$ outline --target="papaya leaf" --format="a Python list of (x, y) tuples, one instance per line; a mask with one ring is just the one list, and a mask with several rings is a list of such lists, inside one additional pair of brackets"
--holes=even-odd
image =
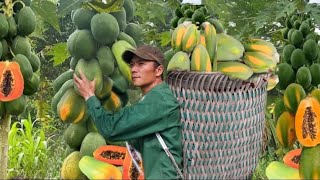
[(169, 31), (164, 31), (166, 32), (162, 32), (161, 35), (161, 46), (163, 47), (167, 45), (171, 42), (170, 33)]
[(46, 52), (46, 55), (51, 55), (53, 56), (54, 66), (61, 64), (67, 59), (71, 56), (70, 55), (67, 49), (67, 43), (65, 42), (61, 43), (54, 44), (52, 47), (51, 46), (48, 52)]
[(70, 13), (71, 13), (71, 11), (79, 8), (80, 6), (81, 8), (82, 3), (85, 3), (89, 1), (87, 0), (60, 0), (59, 3), (60, 4), (58, 8), (58, 16), (61, 17), (62, 17)]
[(320, 26), (320, 5), (315, 3), (311, 3), (313, 4), (308, 4), (306, 7), (306, 12), (310, 12), (312, 17), (314, 18), (315, 22), (318, 25), (316, 26)]
[(295, 5), (297, 9), (298, 10), (302, 12), (305, 10), (305, 4), (306, 6), (305, 1), (306, 0), (296, 0)]
[(37, 14), (46, 22), (53, 26), (54, 28), (55, 29), (60, 32), (59, 20), (58, 19), (56, 12), (56, 4), (48, 0), (34, 0), (32, 1), (32, 5), (31, 7), (35, 12)]
[(94, 1), (91, 2), (86, 4), (88, 6), (94, 9), (100, 13), (105, 12), (107, 13), (116, 11), (120, 10), (123, 5), (124, 1), (125, 0), (113, 0), (111, 1), (106, 3), (106, 4)]

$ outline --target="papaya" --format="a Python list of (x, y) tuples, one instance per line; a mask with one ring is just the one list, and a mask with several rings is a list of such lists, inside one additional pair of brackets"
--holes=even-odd
[(33, 72), (32, 67), (29, 61), (26, 56), (25, 56), (21, 54), (17, 54), (17, 55), (13, 57), (12, 61), (17, 62), (19, 64), (21, 72), (23, 76), (24, 81), (25, 80), (33, 78), (32, 77)]
[(313, 60), (317, 59), (317, 53), (314, 52), (317, 52), (318, 48), (317, 49), (317, 44), (314, 40), (310, 39), (306, 41), (305, 41), (303, 45), (303, 51), (305, 55), (306, 59), (313, 61)]
[(320, 143), (320, 105), (317, 99), (313, 97), (306, 97), (306, 98), (302, 100), (299, 104), (295, 118), (295, 125), (297, 138), (300, 144), (306, 147), (313, 147)]
[(125, 0), (123, 4), (124, 10), (125, 8), (126, 16), (126, 20), (127, 22), (131, 21), (134, 16), (136, 9), (136, 7), (133, 1), (134, 0)]
[(265, 73), (271, 71), (272, 71), (275, 69), (277, 62), (272, 58), (273, 57), (260, 52), (245, 52), (243, 58), (244, 63), (251, 67), (254, 73)]
[(293, 24), (293, 28), (294, 28), (298, 30), (299, 30), (299, 29), (301, 25), (301, 21), (299, 20), (295, 20)]
[(294, 168), (299, 169), (299, 164), (301, 156), (302, 149), (300, 147), (299, 149), (295, 149), (288, 152), (283, 158), (283, 162), (287, 165)]
[[(134, 166), (132, 158), (128, 152), (127, 155), (125, 157), (123, 164), (123, 172), (122, 177), (123, 179), (134, 180), (141, 180), (145, 179), (144, 176), (144, 174), (142, 173)], [(141, 171), (143, 172), (143, 162), (141, 160), (137, 159), (136, 160), (136, 161)]]
[(303, 151), (302, 149), (299, 165), (299, 170), (300, 178), (303, 179), (319, 179), (320, 169), (320, 155), (319, 153), (320, 149), (320, 145), (318, 145), (314, 147), (303, 147)]
[(97, 98), (99, 98), (101, 100), (105, 99), (109, 97), (111, 93), (114, 81), (113, 83), (113, 80), (109, 77), (104, 77), (103, 80), (103, 87), (100, 93), (98, 95), (97, 93)]
[(299, 172), (299, 170), (291, 167), (287, 165), (282, 162), (276, 161), (272, 161), (267, 167), (265, 172), (268, 179), (288, 179), (300, 179)]
[(180, 7), (178, 7), (174, 10), (174, 15), (175, 13), (176, 17), (180, 18), (184, 16), (183, 15), (182, 11)]
[(137, 47), (136, 43), (132, 37), (123, 32), (120, 32), (118, 37), (117, 40), (124, 40), (131, 44), (135, 49)]
[(102, 105), (103, 107), (106, 111), (110, 111), (112, 112), (120, 110), (122, 106), (122, 103), (120, 97), (113, 91), (111, 91), (110, 95), (107, 99), (102, 101)]
[(250, 51), (257, 52), (261, 52), (267, 55), (272, 56), (276, 53), (277, 53), (277, 50), (272, 43), (269, 42), (262, 39), (254, 39), (252, 38), (248, 40), (247, 43), (244, 44), (245, 51), (248, 52), (252, 52)]
[(8, 25), (9, 25), (8, 34), (10, 37), (15, 37), (17, 35), (18, 29), (16, 28), (18, 28), (15, 20), (13, 16), (9, 16), (11, 17), (7, 17)]
[(291, 64), (291, 56), (294, 50), (296, 49), (295, 46), (294, 46), (291, 44), (287, 44), (284, 48), (282, 52), (282, 57), (285, 61), (286, 63)]
[(90, 30), (90, 25), (92, 17), (97, 13), (95, 11), (85, 8), (79, 8), (73, 12), (72, 20), (77, 29), (81, 30), (82, 29), (86, 29)]
[(78, 166), (79, 163), (81, 159), (81, 156), (79, 151), (75, 151), (73, 152), (67, 156), (67, 157), (63, 162), (61, 169), (61, 179), (71, 179), (75, 180), (80, 179), (86, 179), (85, 175), (83, 174)]
[(101, 146), (94, 151), (93, 153), (93, 157), (98, 160), (114, 165), (118, 165), (122, 166), (124, 162), (124, 160), (127, 154), (127, 149), (126, 147), (110, 145), (103, 145), (105, 146)]
[(73, 88), (69, 88), (61, 98), (58, 103), (57, 106), (57, 113), (62, 122), (67, 123), (78, 123), (87, 119), (88, 115), (87, 110), (87, 106), (85, 101), (82, 97), (77, 94)]
[(115, 68), (114, 72), (110, 76), (110, 77), (113, 81), (113, 87), (117, 87), (115, 88), (121, 92), (126, 92), (129, 87), (129, 83), (128, 82), (120, 72), (121, 71), (117, 68)]
[(301, 85), (294, 83), (292, 83), (288, 85), (284, 92), (284, 101), (285, 107), (288, 112), (292, 114), (296, 114), (296, 112), (298, 108), (300, 101), (306, 97), (306, 95), (305, 91)]
[(218, 62), (217, 66), (218, 72), (220, 72), (225, 75), (226, 75), (232, 79), (236, 79), (247, 80), (252, 76), (253, 72), (253, 70), (248, 66), (247, 65), (240, 62)]
[(70, 69), (66, 71), (59, 75), (53, 82), (53, 89), (55, 93), (57, 93), (63, 84), (70, 79), (73, 79), (73, 75), (74, 71)]
[(31, 79), (27, 79), (25, 80), (23, 94), (26, 95), (30, 96), (34, 94), (39, 90), (40, 84), (41, 83), (39, 75), (38, 75), (35, 73), (33, 73)]
[(309, 68), (308, 68), (304, 66), (299, 68), (296, 74), (296, 82), (299, 84), (306, 90), (311, 86), (312, 78), (311, 72), (310, 72)]
[(122, 179), (122, 174), (120, 170), (115, 166), (111, 164), (97, 160), (95, 158), (88, 156), (83, 156), (79, 162), (79, 167), (82, 172), (90, 179)]
[(29, 63), (30, 62), (33, 72), (37, 72), (40, 68), (41, 64), (40, 58), (34, 53), (32, 51), (29, 59)]
[(19, 11), (18, 16), (17, 26), (19, 34), (23, 36), (27, 36), (32, 33), (35, 29), (36, 25), (36, 17), (33, 11), (30, 7), (26, 6)]
[(29, 40), (26, 38), (18, 35), (18, 36), (15, 37), (13, 41), (11, 46), (12, 52), (16, 55), (21, 54), (25, 56), (27, 57), (25, 58), (30, 58), (31, 52), (31, 46)]
[(186, 52), (190, 52), (194, 49), (198, 42), (200, 37), (200, 33), (197, 29), (197, 26), (194, 24), (190, 24), (192, 25), (187, 26), (186, 32), (183, 34), (181, 48), (182, 46), (182, 50)]
[(9, 51), (9, 47), (7, 41), (4, 39), (1, 40), (2, 51), (1, 56), (2, 54), (1, 59), (5, 59)]
[(306, 60), (305, 55), (302, 49), (296, 49), (292, 52), (291, 57), (291, 63), (292, 67), (296, 70), (300, 68), (301, 67), (306, 64)]
[(23, 95), (22, 95), (20, 97), (16, 99), (11, 101), (5, 102), (5, 109), (8, 114), (13, 115), (18, 115), (22, 114), (25, 110), (27, 105), (27, 96)]
[(203, 12), (199, 9), (198, 9), (194, 11), (191, 17), (194, 22), (198, 22), (200, 24), (204, 22), (205, 20), (205, 16)]
[(87, 124), (79, 123), (75, 124), (71, 123), (65, 131), (63, 135), (63, 138), (70, 148), (79, 149), (84, 138), (87, 135), (88, 131), (86, 125)]
[(9, 29), (9, 25), (7, 19), (5, 15), (1, 13), (0, 16), (0, 37), (1, 39), (5, 37), (8, 33)]
[(183, 13), (185, 17), (190, 18), (191, 18), (194, 12), (191, 8), (187, 9), (183, 12)]
[(300, 48), (303, 44), (303, 36), (302, 32), (298, 30), (294, 30), (291, 35), (290, 39), (289, 40), (296, 48)]
[(277, 121), (276, 128), (276, 134), (279, 142), (282, 146), (287, 147), (292, 147), (296, 140), (295, 129), (295, 119), (294, 115), (293, 115), (288, 112), (283, 112)]
[(295, 82), (296, 76), (295, 78), (295, 73), (291, 66), (289, 64), (285, 63), (282, 63), (277, 66), (276, 73), (278, 75), (279, 79), (278, 87), (280, 90), (284, 90), (290, 84)]
[(67, 41), (67, 46), (70, 53), (73, 57), (88, 59), (92, 58), (94, 57), (97, 50), (97, 44), (92, 34), (89, 30), (84, 29), (82, 30), (77, 30), (72, 33), (69, 37)]
[(133, 38), (137, 45), (138, 45), (142, 44), (143, 32), (143, 30), (140, 25), (139, 25), (135, 23), (128, 23), (126, 27), (125, 28), (124, 32), (128, 35)]
[(91, 116), (87, 119), (86, 123), (87, 121), (87, 128), (88, 132), (98, 132), (98, 130), (95, 124), (94, 125), (94, 121), (91, 117)]
[(52, 99), (51, 104), (51, 108), (53, 111), (53, 112), (57, 113), (57, 106), (61, 98), (65, 93), (68, 89), (73, 88), (74, 88), (74, 83), (73, 79), (68, 79), (70, 80), (67, 80), (55, 94), (53, 98)]
[(124, 60), (122, 57), (123, 54), (126, 50), (133, 49), (135, 48), (127, 42), (123, 40), (120, 40), (118, 41), (112, 45), (112, 51), (117, 63), (119, 69), (121, 73), (130, 85), (132, 81), (131, 76), (131, 71), (129, 66)]
[(103, 75), (108, 76), (112, 74), (114, 70), (115, 57), (114, 56), (111, 49), (107, 46), (101, 46), (98, 50), (96, 55), (96, 59), (97, 58), (102, 71)]
[(290, 37), (291, 39), (292, 33), (296, 30), (293, 28), (289, 30), (288, 33), (288, 39), (290, 43)]
[(191, 56), (191, 65), (190, 67), (191, 71), (211, 72), (212, 70), (211, 62), (210, 59), (209, 54), (207, 50), (203, 45), (199, 44), (194, 48), (194, 49)]
[(217, 36), (217, 61), (230, 61), (237, 60), (243, 56), (244, 51), (245, 51), (243, 46), (242, 43), (233, 37), (229, 35), (221, 33), (218, 33)]
[(183, 24), (179, 24), (177, 28), (175, 28), (172, 34), (171, 39), (171, 46), (173, 49), (180, 50), (182, 49), (182, 40), (185, 33), (187, 29), (187, 27)]
[(178, 22), (180, 18), (181, 17), (176, 17), (178, 16), (174, 17), (170, 20), (170, 24), (172, 28), (176, 28), (178, 26)]
[(285, 112), (285, 107), (283, 98), (282, 96), (276, 100), (275, 103), (273, 114), (273, 118), (276, 123), (282, 113)]
[(106, 142), (104, 138), (97, 132), (89, 132), (84, 138), (81, 144), (80, 152), (82, 156), (93, 156), (93, 152), (98, 148), (101, 146), (106, 145)]
[(179, 71), (190, 71), (190, 59), (187, 53), (182, 51), (180, 51), (173, 55), (173, 56), (170, 60), (168, 64), (167, 69), (168, 73), (170, 71), (178, 70)]
[[(215, 27), (208, 22), (205, 22), (200, 25), (204, 28), (204, 37), (206, 46), (205, 47), (208, 53), (211, 64), (212, 62), (212, 67), (213, 71), (217, 71), (217, 61), (216, 57), (217, 53), (217, 42), (216, 31)], [(201, 35), (200, 36), (201, 38)]]
[(0, 64), (0, 73), (1, 71), (0, 80), (0, 85), (1, 89), (0, 94), (0, 101), (4, 102), (9, 101), (11, 101), (17, 99), (22, 95), (24, 88), (24, 81), (23, 76), (20, 70), (20, 66), (17, 62), (1, 61)]
[(168, 50), (164, 53), (164, 61), (165, 59), (164, 67), (166, 71), (167, 69), (169, 62), (173, 56), (174, 56), (177, 51), (172, 48)]
[(101, 44), (106, 45), (112, 44), (116, 39), (118, 36), (120, 31), (118, 22), (117, 21), (115, 17), (107, 13), (99, 13), (101, 14), (96, 14), (92, 17), (91, 24), (91, 31), (93, 36), (95, 40)]
[(207, 21), (215, 27), (216, 31), (216, 33), (220, 34), (221, 33), (225, 33), (225, 32), (224, 28), (222, 24), (218, 19), (213, 18), (209, 18), (205, 21)]
[(120, 10), (112, 12), (109, 13), (113, 16), (114, 16), (117, 21), (119, 26), (119, 30), (122, 31), (124, 30), (127, 24), (126, 19), (126, 12), (124, 7), (123, 6)]
[(299, 32), (300, 30), (305, 38), (310, 32), (310, 28), (309, 24), (305, 21), (303, 21), (300, 26), (299, 28)]
[(311, 96), (318, 100), (319, 104), (320, 102), (320, 89), (315, 89), (313, 90), (312, 90), (310, 94), (311, 94)]
[[(89, 59), (91, 60), (80, 59), (77, 64), (75, 69), (75, 73), (79, 78), (80, 76), (80, 70), (86, 78), (91, 81), (94, 79), (95, 79), (95, 94), (99, 94), (101, 91), (103, 87), (103, 74), (99, 63), (97, 59)], [(75, 90), (79, 95), (77, 86), (74, 86)]]
[(76, 66), (77, 62), (78, 64), (79, 58), (73, 57), (72, 56), (69, 64), (70, 66), (71, 71), (72, 70), (74, 70)]
[(279, 80), (278, 76), (279, 75), (273, 74), (269, 77), (267, 84), (267, 91), (269, 91), (276, 87), (276, 86), (279, 82)]
[(288, 27), (284, 28), (283, 28), (281, 32), (282, 32), (282, 36), (284, 39), (288, 39), (288, 35), (289, 29)]

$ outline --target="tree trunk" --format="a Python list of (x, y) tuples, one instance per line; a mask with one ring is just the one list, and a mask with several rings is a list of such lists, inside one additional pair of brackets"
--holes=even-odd
[(8, 141), (8, 136), (10, 129), (11, 117), (9, 114), (5, 113), (0, 120), (0, 179), (7, 179), (8, 159), (8, 146), (9, 148)]

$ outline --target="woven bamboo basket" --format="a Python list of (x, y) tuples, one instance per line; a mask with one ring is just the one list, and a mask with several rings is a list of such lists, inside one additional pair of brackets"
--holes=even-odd
[(238, 80), (233, 80), (226, 76), (216, 72), (209, 73), (191, 72), (171, 72), (166, 79), (167, 82), (181, 106), (181, 117), (183, 137), (183, 174), (186, 179), (250, 179), (257, 164), (263, 140), (263, 134), (265, 123), (265, 111), (267, 91), (266, 90), (268, 75), (265, 74), (257, 76), (246, 81)]

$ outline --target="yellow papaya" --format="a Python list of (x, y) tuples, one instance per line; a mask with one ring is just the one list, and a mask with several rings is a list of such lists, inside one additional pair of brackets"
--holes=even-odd
[(274, 71), (275, 68), (277, 63), (276, 62), (272, 57), (273, 56), (270, 56), (260, 52), (245, 52), (243, 58), (244, 63), (245, 63), (252, 68), (254, 73), (263, 73), (271, 71)]
[(191, 56), (191, 70), (193, 71), (210, 72), (212, 71), (212, 68), (210, 59), (209, 54), (207, 50), (203, 45), (199, 44), (194, 48), (194, 49)]
[(176, 27), (178, 28), (175, 28), (172, 34), (171, 39), (171, 47), (178, 50), (181, 50), (182, 43), (182, 39), (185, 33), (187, 28), (184, 24), (181, 24)]
[(185, 34), (183, 35), (182, 42), (182, 50), (186, 52), (191, 52), (195, 47), (199, 41), (198, 39), (200, 38), (200, 34), (197, 29), (197, 26), (194, 24), (190, 24), (192, 25), (188, 25)]
[(296, 140), (295, 125), (295, 116), (286, 111), (282, 113), (277, 121), (276, 128), (276, 134), (280, 144), (285, 147), (292, 147)]
[(277, 51), (274, 45), (271, 43), (262, 39), (249, 39), (244, 45), (245, 51), (250, 52), (261, 52), (267, 55), (272, 56), (276, 53), (277, 53)]
[(218, 62), (217, 67), (218, 72), (220, 72), (223, 74), (228, 76), (232, 79), (237, 79), (246, 80), (250, 78), (252, 76), (253, 72), (251, 68), (245, 64), (240, 62)]
[(187, 53), (183, 52), (184, 51), (180, 51), (173, 55), (173, 56), (170, 60), (168, 64), (167, 69), (168, 73), (170, 71), (176, 70), (181, 71), (190, 71), (190, 59)]
[(213, 63), (212, 68), (213, 66), (213, 71), (217, 71), (217, 62), (216, 57), (217, 45), (217, 41), (216, 30), (214, 26), (208, 22), (205, 22), (201, 25), (204, 29), (204, 33), (206, 45), (206, 48), (208, 52), (211, 63)]

